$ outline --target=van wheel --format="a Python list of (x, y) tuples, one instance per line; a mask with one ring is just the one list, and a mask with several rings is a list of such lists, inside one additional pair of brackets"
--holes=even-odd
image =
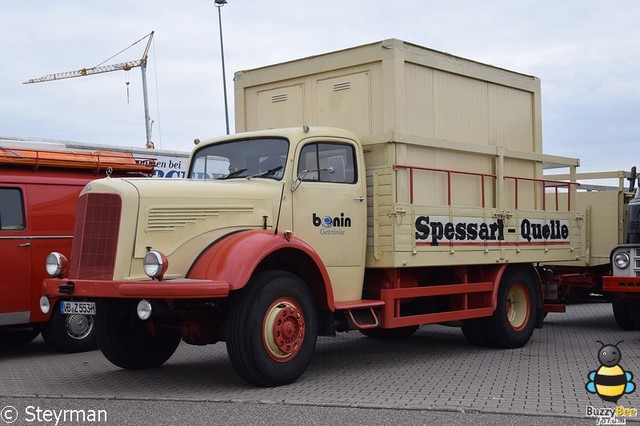
[(25, 345), (33, 341), (40, 333), (40, 328), (37, 326), (29, 326), (19, 327), (9, 326), (11, 327), (0, 328), (0, 344), (11, 346), (16, 346)]
[(232, 294), (226, 328), (226, 340), (227, 352), (235, 370), (243, 379), (257, 386), (270, 387), (292, 383), (301, 376), (309, 364), (314, 353), (317, 339), (317, 316), (314, 300), (310, 291), (303, 281), (293, 274), (282, 271), (265, 271), (255, 275), (244, 289)]
[(521, 270), (507, 270), (502, 278), (498, 294), (496, 309), (492, 317), (487, 318), (485, 336), (490, 346), (505, 348), (516, 348), (524, 346), (529, 340), (533, 332), (536, 321), (536, 309), (539, 293), (530, 274)]
[(136, 301), (102, 300), (97, 301), (95, 323), (98, 346), (107, 359), (115, 365), (122, 368), (134, 370), (152, 368), (162, 365), (173, 355), (181, 340), (180, 330), (162, 327), (153, 319), (145, 321), (139, 319), (136, 312)]
[(44, 340), (48, 345), (56, 350), (67, 353), (85, 352), (96, 348), (96, 342), (94, 330), (94, 316), (90, 315), (76, 314), (65, 315), (60, 313), (57, 304), (53, 310), (50, 320), (42, 326), (42, 335)]
[(379, 339), (394, 340), (400, 340), (405, 339), (410, 337), (418, 330), (418, 326), (405, 326), (407, 327), (389, 328), (380, 328), (360, 329), (359, 331), (364, 335), (368, 337)]

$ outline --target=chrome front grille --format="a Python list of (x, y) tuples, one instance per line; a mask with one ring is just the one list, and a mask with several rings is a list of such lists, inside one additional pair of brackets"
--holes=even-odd
[(640, 247), (636, 247), (638, 248), (633, 248), (630, 250), (631, 258), (631, 267), (633, 268), (633, 272), (630, 274), (633, 276), (640, 277)]

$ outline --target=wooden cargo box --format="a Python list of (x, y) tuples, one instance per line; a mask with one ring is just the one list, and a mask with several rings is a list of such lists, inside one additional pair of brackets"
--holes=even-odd
[[(307, 125), (340, 127), (351, 130), (363, 140), (367, 168), (369, 214), (367, 266), (377, 267), (575, 260), (581, 257), (581, 217), (575, 209), (575, 184), (544, 180), (543, 169), (551, 166), (565, 168), (569, 176), (574, 176), (578, 160), (542, 154), (540, 82), (538, 78), (475, 62), (394, 39), (354, 48), (235, 73), (236, 131), (246, 131)], [(547, 193), (569, 195), (551, 197), (558, 202), (547, 203)]]

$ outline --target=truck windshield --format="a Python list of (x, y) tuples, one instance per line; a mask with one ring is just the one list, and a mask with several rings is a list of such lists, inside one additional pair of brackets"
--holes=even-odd
[(286, 162), (289, 144), (288, 140), (280, 138), (256, 138), (231, 141), (206, 146), (195, 153), (191, 163), (188, 177), (194, 179), (229, 179), (236, 178), (257, 177), (281, 180), (284, 175), (284, 169)]

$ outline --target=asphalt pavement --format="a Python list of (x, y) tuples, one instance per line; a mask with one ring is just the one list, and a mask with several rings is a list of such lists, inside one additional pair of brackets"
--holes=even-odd
[[(639, 388), (621, 396), (616, 406), (585, 390), (589, 373), (599, 368), (598, 352), (601, 346), (597, 341), (619, 345), (622, 357), (618, 365), (635, 376), (640, 373), (640, 331), (622, 331), (616, 324), (609, 303), (588, 303), (568, 306), (566, 314), (549, 313), (542, 330), (536, 330), (527, 347), (511, 350), (486, 349), (470, 345), (457, 327), (438, 325), (423, 326), (412, 338), (402, 341), (388, 341), (368, 338), (357, 332), (343, 333), (334, 338), (320, 337), (311, 366), (296, 383), (276, 388), (257, 388), (247, 384), (234, 373), (223, 343), (206, 346), (180, 345), (175, 355), (163, 366), (154, 370), (128, 371), (112, 366), (98, 350), (80, 354), (62, 354), (51, 351), (40, 338), (25, 347), (0, 346), (0, 426), (9, 419), (18, 425), (93, 424), (171, 425), (175, 424), (284, 425), (463, 425), (589, 425), (604, 424), (606, 420), (638, 422), (632, 411), (640, 406)], [(617, 406), (628, 408), (627, 417), (596, 417)], [(634, 377), (632, 382), (640, 385), (640, 380)]]

